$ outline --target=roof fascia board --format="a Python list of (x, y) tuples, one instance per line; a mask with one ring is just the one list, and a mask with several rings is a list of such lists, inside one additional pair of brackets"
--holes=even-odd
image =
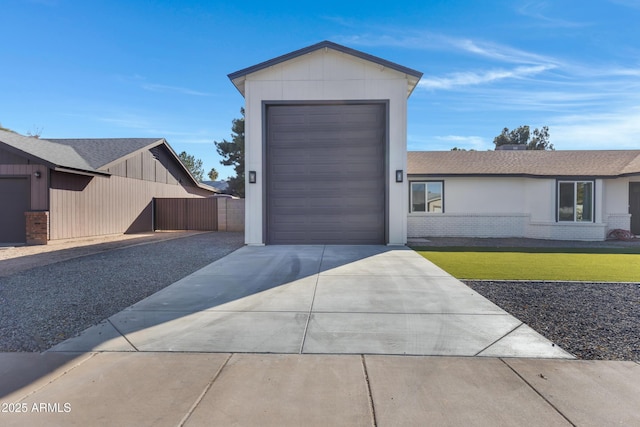
[(228, 77), (239, 91), (240, 89), (234, 80), (236, 80), (261, 70), (324, 48), (328, 48), (363, 59), (414, 77), (418, 80), (422, 77), (423, 73), (418, 71), (398, 64), (363, 52), (344, 46), (328, 41), (324, 41), (319, 43), (297, 50), (240, 70), (229, 74)]
[(109, 177), (112, 175), (108, 172), (96, 171), (89, 171), (66, 167), (61, 166), (57, 166), (52, 168), (54, 171), (86, 176), (96, 176)]
[(106, 169), (135, 156), (150, 149), (158, 146), (163, 145), (167, 148), (174, 160), (182, 169), (189, 177), (191, 181), (195, 186), (200, 187), (200, 183), (197, 181), (186, 167), (172, 148), (164, 138), (161, 138), (156, 141), (129, 154), (113, 161), (103, 166), (102, 169)]
[[(174, 159), (191, 180), (193, 184), (197, 187), (201, 186), (200, 185), (200, 181), (199, 183), (183, 163), (180, 159), (179, 157), (173, 149), (164, 138), (161, 141), (168, 150), (173, 157)], [(159, 143), (155, 146), (160, 145)]]
[(101, 166), (101, 169), (107, 169), (117, 164), (127, 160), (139, 154), (163, 143), (167, 143), (166, 142), (165, 138), (161, 138), (146, 146), (125, 155), (113, 161)]

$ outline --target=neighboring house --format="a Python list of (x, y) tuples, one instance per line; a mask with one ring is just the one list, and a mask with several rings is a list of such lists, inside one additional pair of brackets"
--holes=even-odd
[(0, 243), (45, 243), (50, 240), (119, 233), (149, 231), (153, 230), (152, 203), (153, 197), (208, 197), (217, 193), (215, 189), (198, 183), (179, 160), (175, 153), (164, 139), (138, 138), (116, 139), (41, 139), (22, 136), (12, 132), (0, 131), (0, 235)]
[(202, 184), (204, 184), (214, 188), (220, 191), (221, 192), (223, 192), (228, 189), (229, 186), (227, 181), (223, 180), (219, 180), (221, 181), (202, 181)]
[(604, 240), (611, 229), (631, 230), (634, 234), (640, 234), (640, 150), (601, 151), (486, 151), (408, 152), (409, 209), (408, 218), (408, 237), (449, 236), (480, 237), (516, 237), (570, 240)]
[(313, 244), (404, 244), (406, 240), (406, 122), (407, 100), (423, 73), (331, 42), (325, 41), (229, 74), (231, 81), (245, 98), (246, 199), (245, 243), (255, 245), (288, 243)]

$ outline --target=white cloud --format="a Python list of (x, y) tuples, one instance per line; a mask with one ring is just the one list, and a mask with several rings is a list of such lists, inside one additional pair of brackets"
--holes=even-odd
[(496, 43), (457, 37), (425, 31), (413, 31), (405, 29), (397, 29), (389, 28), (385, 34), (380, 35), (380, 31), (374, 34), (367, 33), (356, 35), (337, 37), (341, 42), (349, 45), (370, 46), (386, 46), (409, 49), (426, 50), (455, 50), (494, 60), (522, 64), (561, 64), (558, 59), (522, 50)]
[(636, 0), (610, 0), (610, 2), (616, 4), (636, 9), (640, 9), (640, 1)]
[(145, 83), (140, 86), (144, 89), (150, 91), (166, 93), (174, 93), (186, 95), (201, 96), (212, 96), (212, 94), (198, 91), (187, 88), (174, 86), (165, 85), (148, 83)]
[(518, 79), (538, 74), (555, 67), (551, 65), (537, 65), (533, 66), (521, 66), (510, 70), (500, 69), (478, 72), (471, 72), (454, 73), (447, 77), (427, 77), (422, 79), (419, 83), (419, 87), (427, 89), (454, 89), (463, 86), (476, 85), (483, 84), (505, 79)]
[(557, 117), (550, 124), (550, 139), (557, 149), (640, 149), (640, 106), (629, 110), (612, 113), (577, 115), (572, 115)]
[(551, 27), (565, 27), (570, 28), (589, 26), (591, 24), (587, 23), (567, 20), (557, 17), (551, 17), (544, 13), (544, 11), (550, 3), (544, 2), (527, 2), (518, 8), (517, 12), (522, 15), (535, 19), (540, 22), (542, 26)]
[(455, 135), (437, 136), (427, 139), (421, 139), (408, 135), (408, 151), (448, 151), (455, 147), (469, 150), (472, 149), (482, 151), (491, 148), (491, 143), (488, 143), (483, 137), (477, 136), (467, 136)]

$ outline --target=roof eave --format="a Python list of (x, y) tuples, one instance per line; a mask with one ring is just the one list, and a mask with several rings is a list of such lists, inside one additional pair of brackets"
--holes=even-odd
[(89, 176), (99, 176), (108, 177), (112, 175), (107, 172), (94, 170), (94, 171), (78, 169), (69, 167), (61, 166), (55, 166), (50, 169), (59, 172), (70, 173), (78, 175)]
[[(229, 74), (227, 76), (244, 97), (244, 83), (248, 75), (267, 68), (321, 49), (332, 49), (336, 51), (351, 55), (358, 58), (366, 60), (397, 71), (406, 74), (409, 82), (408, 95), (410, 95), (424, 73), (398, 64), (363, 52), (325, 40), (321, 42), (260, 63)], [(414, 79), (416, 83), (412, 83)]]
[[(169, 151), (179, 165), (182, 169), (187, 175), (195, 186), (199, 188), (208, 189), (200, 186), (203, 185), (198, 181), (195, 178), (188, 169), (182, 162), (179, 157), (173, 149), (164, 138), (161, 141)], [(160, 145), (159, 143), (155, 145)], [(204, 186), (207, 187), (209, 186)]]
[(164, 138), (159, 138), (152, 143), (138, 149), (114, 160), (104, 165), (100, 166), (100, 169), (107, 169), (121, 162), (136, 156), (140, 153), (148, 150), (156, 146), (157, 146), (167, 142)]

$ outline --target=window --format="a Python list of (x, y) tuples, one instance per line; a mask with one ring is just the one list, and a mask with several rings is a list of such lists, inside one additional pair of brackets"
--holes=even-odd
[(558, 184), (558, 221), (587, 222), (594, 222), (594, 196), (594, 185), (593, 181), (560, 181)]
[(410, 192), (410, 212), (424, 212), (439, 213), (443, 212), (443, 182), (438, 181), (436, 182), (412, 182)]

